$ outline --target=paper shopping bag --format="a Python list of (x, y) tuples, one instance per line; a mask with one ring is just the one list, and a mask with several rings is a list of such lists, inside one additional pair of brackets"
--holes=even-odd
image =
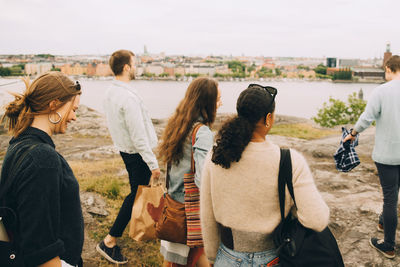
[(141, 185), (143, 186), (139, 186), (137, 192), (132, 210), (132, 214), (130, 224), (129, 236), (133, 239), (137, 241), (144, 241), (154, 239), (156, 239), (155, 230), (155, 220), (153, 217), (158, 217), (160, 213), (159, 209), (162, 209), (162, 205), (160, 205), (160, 201), (164, 193), (164, 187), (161, 185), (149, 185), (145, 186)]

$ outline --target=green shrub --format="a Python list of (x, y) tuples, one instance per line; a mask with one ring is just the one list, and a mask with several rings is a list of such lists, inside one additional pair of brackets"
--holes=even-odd
[(349, 69), (341, 69), (333, 74), (332, 80), (352, 80), (352, 71)]
[(366, 105), (366, 101), (358, 98), (356, 92), (352, 93), (354, 94), (349, 95), (347, 103), (337, 99), (330, 97), (329, 99), (329, 103), (324, 103), (322, 108), (318, 112), (316, 117), (313, 117), (313, 120), (320, 125), (324, 127), (332, 127), (337, 125), (350, 124), (354, 124), (365, 109)]
[(321, 74), (326, 75), (327, 73), (327, 67), (322, 64), (319, 64), (315, 69), (314, 67), (314, 70), (317, 74)]
[(158, 75), (160, 77), (169, 77), (170, 76), (169, 73), (164, 72)]

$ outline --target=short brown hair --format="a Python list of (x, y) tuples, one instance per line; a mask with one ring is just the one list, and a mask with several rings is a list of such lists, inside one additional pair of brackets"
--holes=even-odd
[(400, 71), (400, 56), (396, 55), (393, 55), (392, 57), (388, 59), (385, 65), (385, 67), (389, 68), (393, 73)]
[(51, 113), (49, 105), (52, 100), (59, 100), (59, 104), (57, 105), (56, 109), (60, 108), (74, 97), (81, 94), (80, 85), (76, 84), (63, 73), (54, 71), (43, 74), (36, 79), (30, 85), (30, 81), (28, 77), (23, 79), (27, 90), (22, 94), (12, 93), (16, 99), (5, 106), (5, 113), (0, 122), (5, 122), (10, 132), (16, 137), (26, 130), (32, 124), (35, 115), (43, 114), (47, 114)]
[(111, 56), (109, 60), (109, 64), (111, 69), (116, 76), (122, 74), (123, 70), (123, 69), (126, 64), (130, 66), (131, 62), (131, 57), (136, 55), (134, 53), (128, 50), (119, 50), (114, 52)]

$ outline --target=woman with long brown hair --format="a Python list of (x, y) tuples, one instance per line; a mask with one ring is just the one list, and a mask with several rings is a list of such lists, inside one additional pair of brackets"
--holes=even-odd
[[(213, 134), (210, 129), (211, 126), (215, 120), (217, 108), (221, 105), (220, 97), (220, 93), (217, 82), (213, 79), (200, 77), (191, 82), (187, 90), (184, 98), (178, 106), (174, 114), (170, 118), (163, 134), (161, 143), (159, 147), (159, 152), (160, 160), (169, 165), (170, 165), (168, 194), (176, 201), (183, 203), (185, 195), (184, 190), (184, 174), (189, 173), (191, 169), (191, 158), (192, 150), (195, 164), (195, 183), (199, 188), (202, 166), (206, 155), (213, 145)], [(165, 258), (164, 266), (209, 266), (205, 257), (203, 248), (190, 248), (186, 245), (173, 243), (161, 240), (161, 252)], [(192, 130), (200, 123), (202, 124), (196, 134), (194, 144), (192, 148)]]
[(12, 229), (13, 242), (17, 247), (16, 258), (23, 262), (23, 266), (82, 266), (81, 257), (84, 237), (83, 232), (84, 228), (79, 193), (79, 185), (71, 169), (66, 161), (55, 149), (51, 136), (55, 134), (61, 134), (66, 132), (68, 123), (76, 120), (76, 111), (80, 102), (81, 87), (79, 83), (75, 83), (62, 73), (58, 72), (50, 72), (39, 76), (31, 85), (29, 79), (25, 79), (26, 91), (21, 94), (14, 94), (15, 100), (7, 104), (2, 122), (5, 121), (9, 131), (13, 136), (4, 158), (1, 174), (0, 185), (0, 207), (10, 209), (16, 214), (17, 222), (4, 220), (4, 224), (8, 230)]

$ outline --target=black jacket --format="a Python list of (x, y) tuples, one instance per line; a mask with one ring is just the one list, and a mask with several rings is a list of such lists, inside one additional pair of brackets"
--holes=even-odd
[[(55, 146), (50, 136), (39, 129), (30, 127), (16, 138), (12, 138), (3, 162), (0, 181), (0, 190), (7, 190), (1, 202), (16, 212), (18, 219), (18, 225), (16, 235), (17, 244), (24, 259), (26, 266), (37, 266), (57, 256), (71, 265), (77, 265), (80, 260), (84, 237), (84, 229), (79, 192), (79, 185), (70, 167), (64, 158), (55, 150)], [(22, 161), (18, 162), (21, 157)]]

